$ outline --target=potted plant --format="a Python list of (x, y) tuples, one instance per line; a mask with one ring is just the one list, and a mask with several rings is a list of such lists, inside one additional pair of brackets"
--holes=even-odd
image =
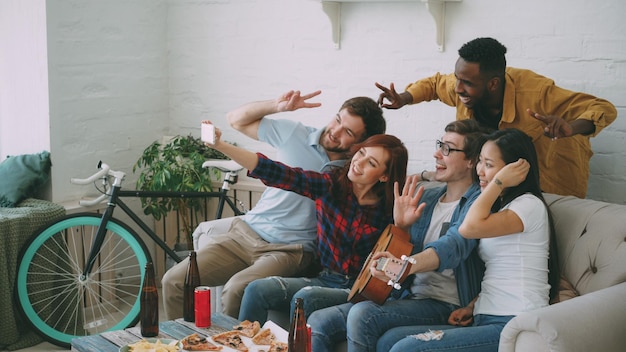
[[(145, 149), (133, 168), (133, 172), (140, 171), (136, 186), (136, 190), (155, 191), (184, 191), (207, 192), (212, 191), (212, 182), (219, 177), (219, 170), (208, 170), (202, 168), (202, 163), (208, 159), (230, 159), (223, 154), (207, 146), (197, 137), (191, 135), (185, 136), (178, 135), (165, 143), (156, 141)], [(174, 211), (178, 213), (180, 224), (176, 237), (175, 250), (188, 249), (192, 246), (191, 234), (198, 223), (198, 213), (203, 212), (204, 200), (200, 198), (155, 198), (142, 198), (141, 202), (144, 214), (151, 215), (158, 221)]]

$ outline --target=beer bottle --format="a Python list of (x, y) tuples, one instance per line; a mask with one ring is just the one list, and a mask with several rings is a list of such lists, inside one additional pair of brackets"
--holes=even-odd
[(145, 264), (145, 271), (140, 300), (140, 313), (141, 335), (144, 337), (156, 337), (159, 333), (159, 322), (158, 293), (155, 281), (155, 275), (152, 261)]
[(288, 340), (288, 351), (303, 352), (309, 352), (309, 337), (304, 310), (304, 303), (302, 298), (296, 298), (294, 313), (290, 325)]
[(196, 287), (200, 286), (200, 279), (196, 256), (196, 252), (192, 250), (189, 254), (189, 258), (187, 271), (184, 283), (183, 310), (183, 317), (185, 321), (191, 322), (195, 322), (194, 295), (194, 291)]

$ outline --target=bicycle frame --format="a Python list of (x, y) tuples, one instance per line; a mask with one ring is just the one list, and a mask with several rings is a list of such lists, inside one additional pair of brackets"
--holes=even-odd
[(227, 195), (228, 190), (230, 189), (229, 185), (236, 183), (237, 175), (235, 172), (227, 172), (223, 185), (219, 191), (209, 192), (189, 192), (167, 191), (141, 191), (135, 190), (129, 191), (121, 190), (121, 180), (124, 177), (116, 177), (111, 189), (111, 193), (108, 201), (95, 237), (91, 246), (84, 270), (81, 276), (81, 280), (86, 280), (92, 269), (105, 238), (107, 225), (110, 220), (113, 216), (114, 209), (118, 205), (151, 239), (173, 259), (179, 264), (182, 260), (151, 228), (132, 211), (120, 198), (125, 197), (143, 198), (158, 197), (204, 198), (212, 198), (216, 197), (219, 199), (215, 219), (220, 219), (226, 202), (236, 215), (242, 215), (243, 213)]
[[(136, 324), (139, 320), (141, 283), (145, 273), (145, 265), (152, 260), (147, 236), (140, 235), (142, 231), (159, 247), (155, 247), (160, 258), (160, 248), (177, 263), (182, 259), (170, 247), (147, 220), (143, 221), (135, 205), (131, 209), (123, 199), (129, 197), (146, 199), (168, 197), (201, 198), (206, 205), (212, 197), (219, 201), (216, 218), (221, 218), (224, 205), (230, 206), (235, 215), (242, 215), (245, 211), (239, 208), (244, 205), (230, 194), (230, 185), (235, 184), (241, 167), (233, 162), (220, 161), (203, 162), (203, 168), (217, 168), (225, 173), (224, 183), (219, 190), (207, 192), (122, 190), (125, 172), (113, 170), (107, 164), (100, 162), (96, 173), (84, 179), (72, 178), (70, 183), (85, 185), (94, 184), (100, 195), (91, 199), (81, 199), (78, 204), (88, 207), (105, 205), (101, 213), (88, 212), (67, 215), (56, 220), (33, 235), (23, 247), (16, 282), (16, 296), (20, 309), (34, 329), (59, 346), (69, 347), (73, 338), (123, 329)], [(118, 205), (129, 218), (122, 221), (113, 214)], [(194, 212), (189, 219), (197, 220), (198, 214)], [(203, 217), (207, 219), (207, 211), (205, 206)], [(211, 208), (216, 204), (211, 200)]]

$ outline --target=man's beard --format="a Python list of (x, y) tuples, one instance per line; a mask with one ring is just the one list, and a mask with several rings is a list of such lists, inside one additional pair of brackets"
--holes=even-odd
[(341, 148), (337, 147), (333, 148), (331, 148), (324, 146), (324, 148), (327, 152), (336, 153), (342, 153), (347, 154), (349, 151), (349, 149)]
[(349, 148), (334, 147), (330, 147), (326, 144), (329, 144), (331, 140), (330, 141), (329, 133), (331, 132), (325, 131), (323, 135), (322, 136), (322, 146), (327, 152), (336, 153), (343, 153), (347, 154), (349, 152)]

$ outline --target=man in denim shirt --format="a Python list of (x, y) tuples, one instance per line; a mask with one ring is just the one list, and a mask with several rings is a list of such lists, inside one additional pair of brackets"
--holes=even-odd
[[(484, 136), (480, 126), (473, 120), (454, 121), (447, 125), (441, 141), (437, 141), (435, 181), (445, 182), (446, 186), (427, 189), (421, 196), (421, 191), (415, 192), (417, 176), (410, 177), (402, 193), (397, 194), (394, 206), (394, 224), (410, 232), (414, 248), (412, 257), (417, 260), (410, 270), (411, 276), (405, 281), (406, 287), (401, 299), (390, 299), (382, 306), (367, 300), (356, 304), (348, 303), (313, 312), (307, 321), (312, 326), (312, 346), (314, 351), (331, 351), (334, 345), (348, 338), (348, 351), (366, 351), (387, 350), (400, 338), (392, 334), (384, 335), (389, 329), (405, 326), (446, 324), (451, 311), (468, 304), (479, 292), (484, 266), (477, 254), (477, 241), (465, 239), (457, 232), (467, 211), (480, 192), (475, 176), (474, 168), (481, 148)], [(373, 259), (383, 255), (391, 256), (387, 253), (375, 255)]]

